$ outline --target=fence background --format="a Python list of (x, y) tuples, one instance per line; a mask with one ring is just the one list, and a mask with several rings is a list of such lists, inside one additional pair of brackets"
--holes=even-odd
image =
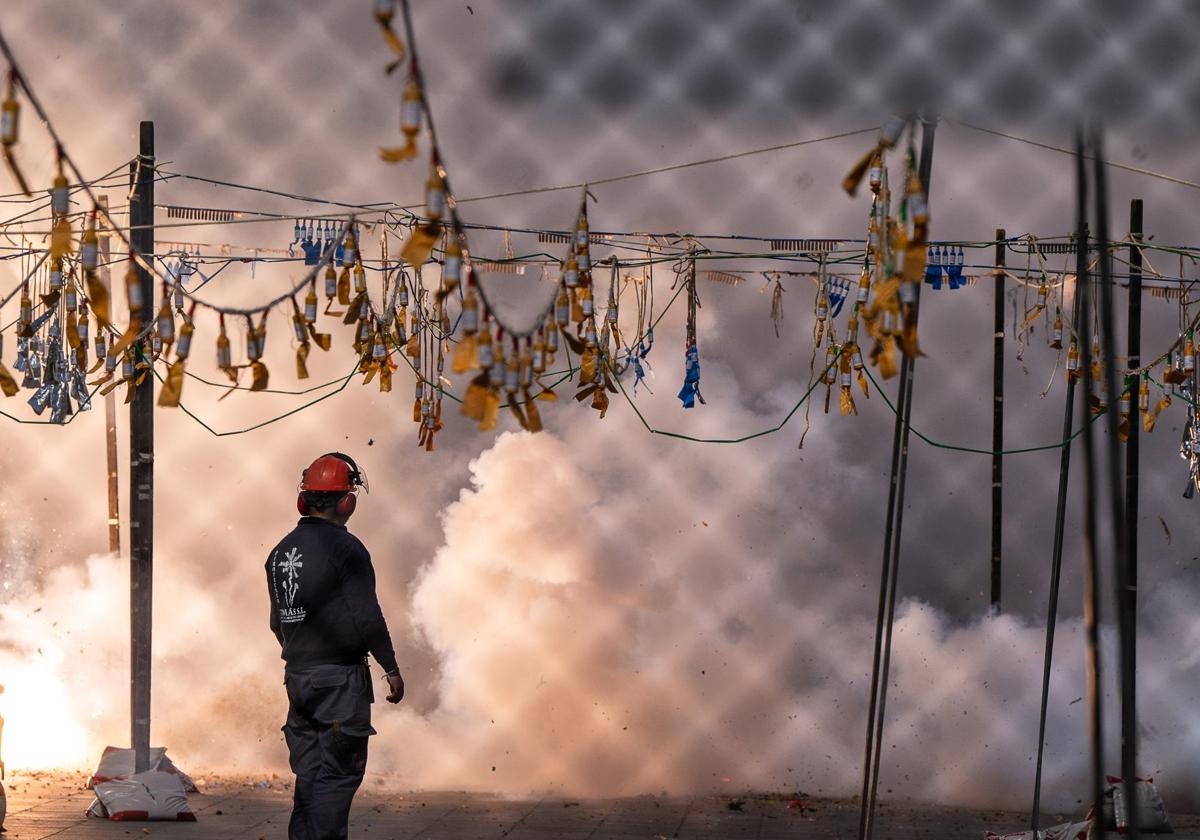
[[(417, 451), (403, 371), (391, 396), (357, 385), (267, 430), (218, 439), (178, 412), (157, 412), (155, 736), (188, 768), (283, 767), (282, 695), (261, 577), (266, 552), (289, 526), (298, 471), (323, 450), (351, 451), (372, 479), (353, 526), (372, 550), (411, 693), (403, 710), (379, 709), (372, 767), (411, 785), (524, 791), (556, 786), (586, 794), (760, 786), (852, 793), (859, 767), (892, 419), (881, 399), (859, 400), (860, 417), (823, 416), (815, 403), (803, 450), (800, 414), (778, 434), (733, 447), (651, 437), (619, 399), (605, 420), (567, 399), (548, 409), (545, 436), (478, 434), (452, 415), (432, 457)], [(1078, 113), (1103, 115), (1111, 159), (1188, 178), (1194, 176), (1199, 20), (1184, 4), (929, 2), (898, 8), (864, 2), (492, 2), (414, 3), (416, 29), (448, 166), (459, 194), (476, 195), (586, 180), (877, 125), (893, 105), (932, 101), (947, 118), (938, 129), (931, 197), (934, 239), (991, 240), (994, 229), (1061, 236), (1074, 225), (1070, 157), (966, 129), (965, 121), (1068, 147)], [(161, 168), (354, 203), (420, 200), (423, 165), (383, 166), (374, 150), (395, 143), (400, 79), (382, 74), (388, 58), (365, 3), (111, 4), (17, 2), (6, 5), (0, 23), (84, 172), (100, 174), (134, 156), (138, 120), (154, 119)], [(1051, 451), (1006, 458), (1005, 617), (986, 622), (990, 459), (914, 443), (901, 582), (902, 597), (883, 787), (893, 795), (1023, 805), (1029, 788), (1058, 453)], [(10, 764), (89, 764), (104, 743), (126, 738), (125, 561), (105, 557), (103, 411), (63, 428), (6, 425), (1, 450), (0, 682), (7, 684)], [(869, 204), (847, 198), (837, 184), (865, 143), (854, 137), (597, 187), (592, 228), (861, 238)], [(700, 339), (706, 406), (684, 413), (673, 396), (682, 378), (682, 307), (667, 315), (650, 359), (656, 375), (637, 402), (652, 425), (704, 436), (738, 435), (776, 424), (808, 383), (813, 285), (799, 279), (786, 283), (784, 332), (775, 338), (762, 283), (701, 287)], [(1190, 786), (1194, 678), (1195, 509), (1182, 499), (1178, 402), (1142, 444), (1144, 766), (1174, 792)], [(984, 283), (955, 292), (926, 292), (913, 426), (936, 440), (985, 448), (990, 440), (991, 290)], [(1063, 623), (1046, 778), (1057, 808), (1074, 806), (1087, 750), (1079, 626)], [(1010, 445), (1053, 443), (1060, 423), (1062, 381), (1042, 400), (1055, 358), (1035, 337), (1022, 366), (1007, 358)], [(1114, 239), (1125, 233), (1129, 198), (1146, 199), (1146, 230), (1158, 243), (1194, 241), (1195, 189), (1111, 170)], [(569, 226), (579, 195), (568, 191), (463, 205), (466, 219), (514, 226)], [(282, 412), (296, 397), (233, 394), (189, 382), (183, 401), (222, 431)], [(302, 212), (297, 201), (177, 179), (158, 184), (158, 203)], [(237, 304), (273, 296), (300, 275), (298, 266), (234, 265), (208, 287), (210, 298)], [(158, 230), (158, 240), (285, 249), (291, 223)], [(489, 278), (515, 319), (536, 306), (551, 281), (503, 274)], [(1072, 496), (1062, 612), (1078, 616), (1080, 498)], [(1176, 306), (1146, 299), (1144, 358), (1174, 338)], [(50, 181), (53, 150), (28, 118), (20, 156), (33, 183)], [(337, 333), (331, 356), (309, 361), (315, 383), (347, 372), (349, 333)], [(290, 387), (291, 354), (276, 318), (269, 357), (276, 387)], [(215, 325), (200, 321), (194, 369), (204, 374)], [(4, 264), (0, 288), (18, 280)], [(97, 691), (76, 696), (80, 676)]]

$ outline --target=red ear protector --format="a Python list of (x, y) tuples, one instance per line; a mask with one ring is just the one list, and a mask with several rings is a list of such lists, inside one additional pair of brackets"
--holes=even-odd
[(342, 453), (334, 452), (320, 456), (303, 472), (297, 499), (297, 508), (300, 514), (306, 516), (311, 512), (305, 498), (305, 492), (344, 493), (335, 506), (335, 513), (340, 517), (348, 517), (355, 511), (357, 500), (355, 494), (359, 486), (364, 487), (369, 493), (369, 486), (365, 474), (351, 457)]

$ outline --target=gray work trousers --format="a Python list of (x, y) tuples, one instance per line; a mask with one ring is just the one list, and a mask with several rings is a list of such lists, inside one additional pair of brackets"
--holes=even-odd
[(286, 723), (282, 728), (289, 751), (291, 768), (295, 776), (294, 805), (289, 827), (288, 840), (345, 840), (348, 835), (348, 819), (353, 798), (363, 779), (367, 757), (368, 736), (376, 734), (370, 723), (373, 694), (368, 667), (364, 663), (353, 665), (324, 665), (303, 669), (287, 669), (284, 675), (289, 704)]

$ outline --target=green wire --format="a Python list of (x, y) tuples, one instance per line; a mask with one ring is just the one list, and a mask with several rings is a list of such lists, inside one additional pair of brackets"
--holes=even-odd
[[(994, 455), (1019, 454), (1061, 448), (1070, 443), (1084, 431), (1083, 425), (1064, 440), (1044, 445), (1001, 450), (1000, 451), (944, 443), (933, 440), (914, 428), (910, 425), (909, 430), (924, 442), (936, 448), (979, 454)], [(896, 414), (896, 409), (886, 392), (875, 379), (870, 372), (869, 368), (865, 367), (863, 369), (889, 408)], [(1088, 424), (1094, 422), (1105, 413), (1094, 413)]]

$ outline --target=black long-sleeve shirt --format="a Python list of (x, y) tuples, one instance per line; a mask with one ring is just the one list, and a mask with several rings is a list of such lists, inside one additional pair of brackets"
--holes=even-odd
[(354, 664), (362, 661), (369, 652), (388, 674), (398, 669), (390, 635), (376, 595), (374, 570), (366, 547), (343, 526), (317, 517), (302, 517), (295, 528), (270, 552), (265, 568), (271, 603), (270, 625), (282, 647), (282, 658), (290, 668), (303, 668), (326, 664)]

